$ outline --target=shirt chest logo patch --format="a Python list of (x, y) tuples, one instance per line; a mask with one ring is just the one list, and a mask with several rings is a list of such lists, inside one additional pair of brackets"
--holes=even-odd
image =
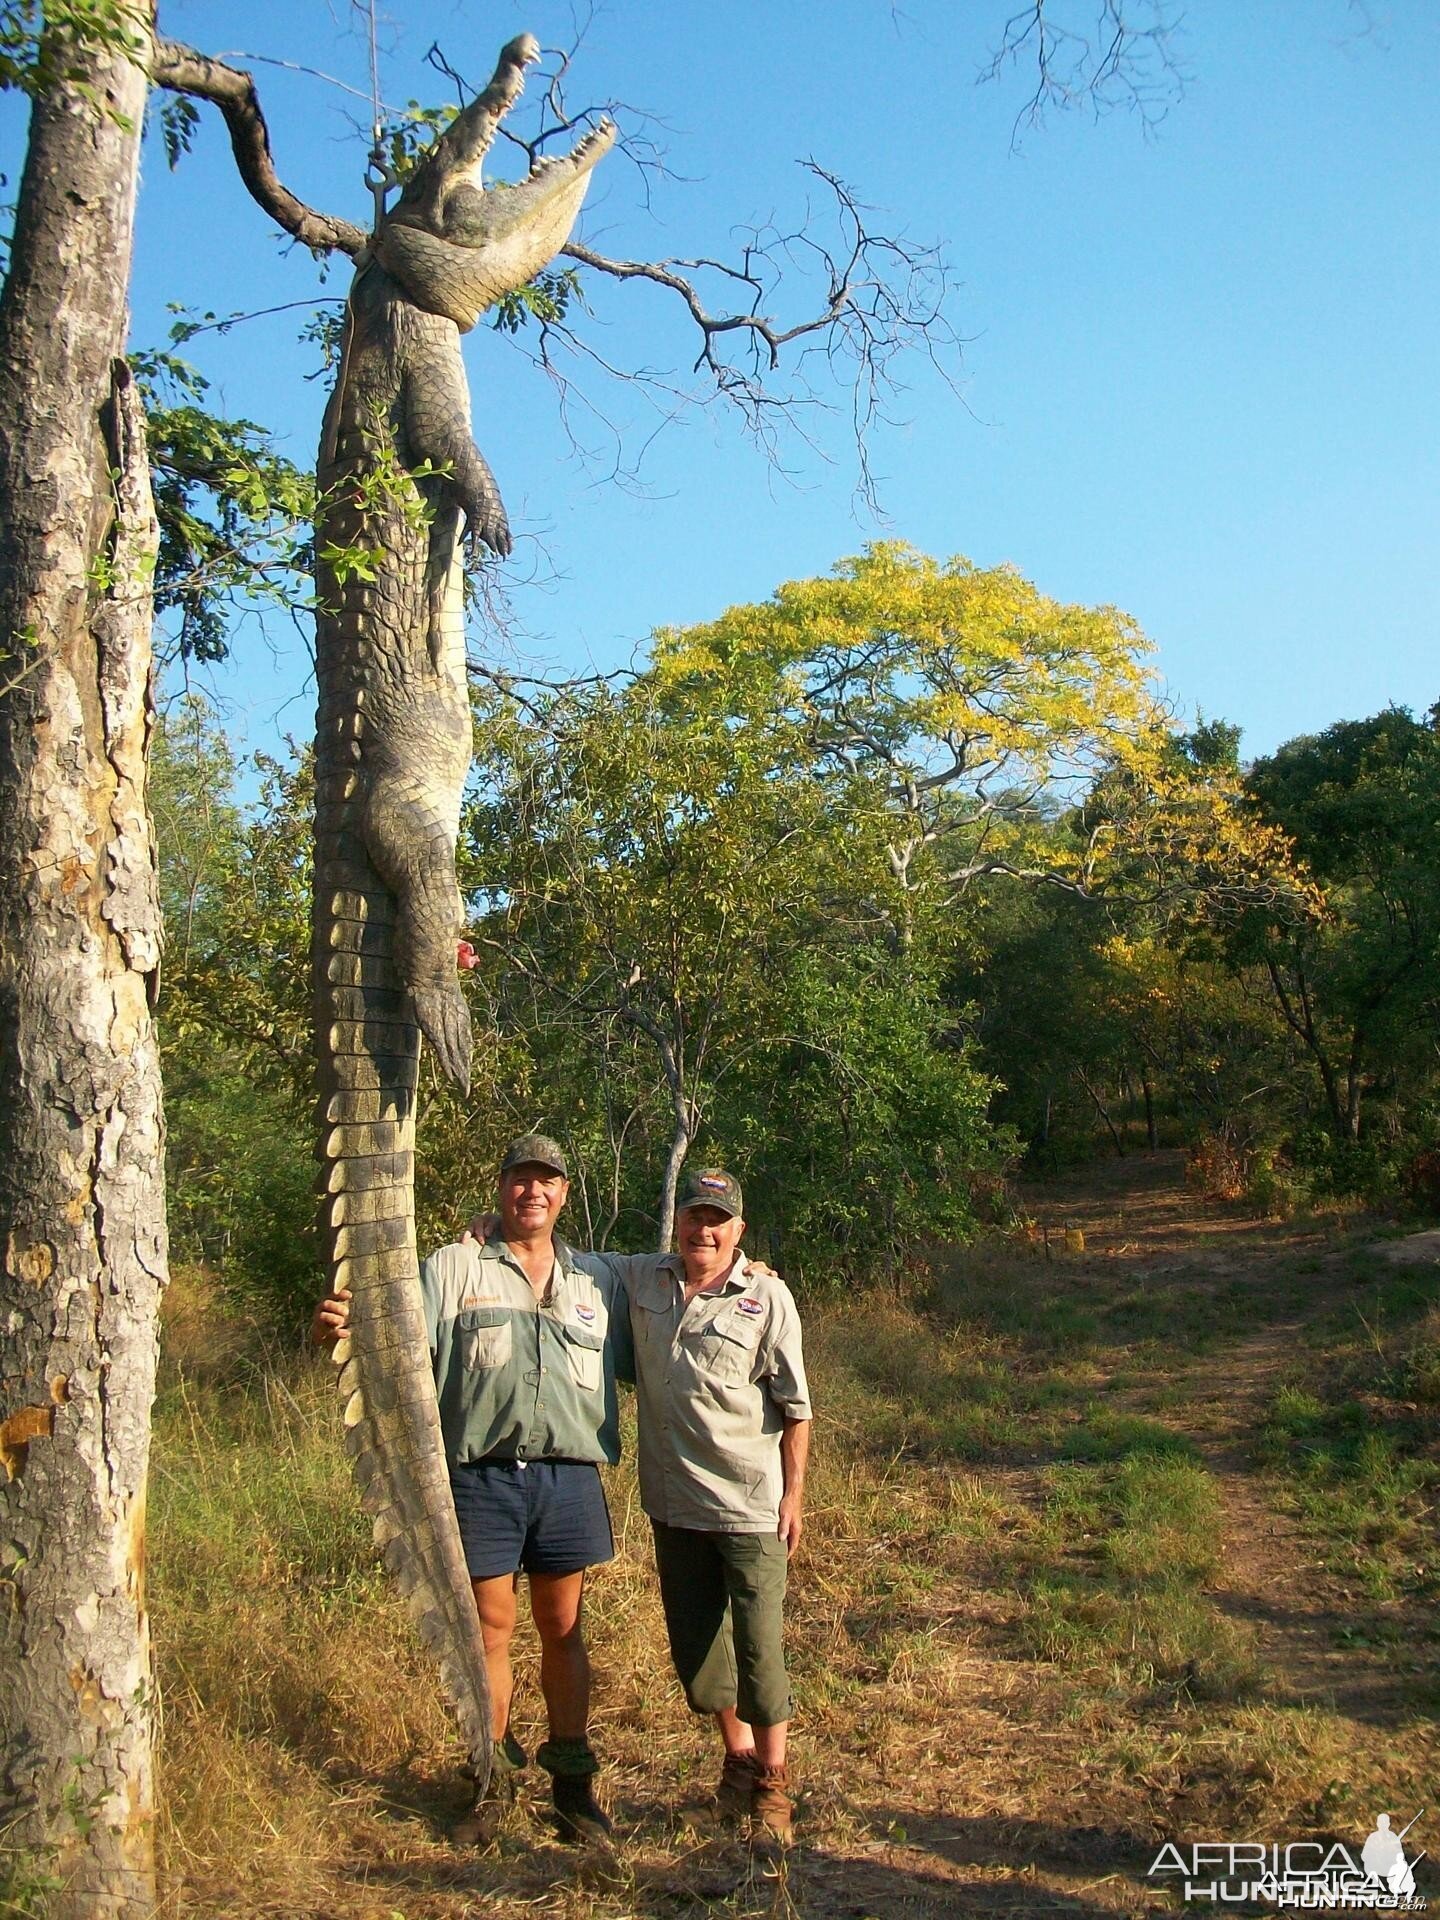
[(745, 1297), (738, 1302), (738, 1311), (742, 1314), (752, 1317), (760, 1315), (763, 1311), (763, 1301), (753, 1297)]
[(594, 1322), (596, 1316), (595, 1307), (577, 1303), (573, 1309), (575, 1319), (587, 1325)]

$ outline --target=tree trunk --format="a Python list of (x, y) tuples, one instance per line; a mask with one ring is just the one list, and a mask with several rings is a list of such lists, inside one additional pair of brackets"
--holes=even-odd
[[(622, 1005), (620, 1012), (630, 1025), (646, 1035), (657, 1050), (670, 1098), (673, 1124), (671, 1141), (662, 1178), (657, 1221), (656, 1251), (663, 1254), (672, 1250), (679, 1176), (694, 1133), (697, 1117), (695, 1105), (686, 1095), (686, 1069), (682, 1062), (683, 1037), (678, 1046), (655, 1019), (640, 1007)], [(693, 1071), (697, 1079), (705, 1048), (702, 1040)]]
[(35, 103), (11, 269), (0, 303), (0, 645), (11, 655), (0, 669), (0, 1482), (0, 1825), (52, 1880), (51, 1920), (136, 1919), (153, 1911), (152, 1696), (144, 1587), (144, 1516), (158, 1299), (167, 1273), (160, 1080), (151, 1010), (159, 973), (159, 908), (144, 776), (150, 725), (151, 586), (156, 540), (140, 408), (122, 359), (145, 74), (125, 56), (70, 49), (68, 80)]
[(674, 1116), (672, 1136), (662, 1177), (656, 1244), (656, 1251), (663, 1253), (673, 1249), (676, 1204), (680, 1174), (689, 1147), (691, 1132), (687, 1106), (682, 1095), (676, 1095), (672, 1103)]
[(1353, 1032), (1346, 1078), (1346, 1090), (1344, 1120), (1344, 1138), (1351, 1145), (1358, 1143), (1361, 1132), (1361, 1112), (1364, 1084), (1361, 1062), (1362, 1037), (1358, 1026)]
[(1116, 1128), (1107, 1107), (1097, 1090), (1083, 1070), (1076, 1069), (1081, 1082), (1102, 1120), (1110, 1136), (1118, 1157), (1127, 1157), (1123, 1139)]
[(1148, 1075), (1143, 1075), (1141, 1081), (1146, 1128), (1147, 1146), (1151, 1152), (1158, 1149), (1158, 1136), (1154, 1108), (1153, 1089)]

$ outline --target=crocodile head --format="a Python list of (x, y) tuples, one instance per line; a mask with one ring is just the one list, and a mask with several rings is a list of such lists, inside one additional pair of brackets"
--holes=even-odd
[(538, 157), (522, 182), (484, 187), (482, 165), (501, 120), (523, 89), (525, 66), (540, 58), (539, 44), (526, 33), (504, 47), (491, 84), (453, 121), (407, 184), (399, 200), (372, 237), (369, 251), (416, 305), (451, 318), (462, 331), (470, 329), (485, 310), (532, 280), (565, 245), (585, 194), (593, 167), (613, 145), (617, 129), (607, 120), (583, 136), (567, 155)]

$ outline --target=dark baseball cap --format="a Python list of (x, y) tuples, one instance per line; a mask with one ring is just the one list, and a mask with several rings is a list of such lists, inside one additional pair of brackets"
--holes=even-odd
[(743, 1217), (743, 1198), (740, 1184), (728, 1172), (715, 1168), (703, 1168), (685, 1174), (677, 1203), (677, 1211), (698, 1205), (711, 1206), (731, 1217)]
[(503, 1173), (519, 1165), (535, 1164), (557, 1173), (568, 1180), (568, 1168), (563, 1149), (553, 1138), (537, 1132), (529, 1132), (517, 1137), (505, 1148), (498, 1170)]

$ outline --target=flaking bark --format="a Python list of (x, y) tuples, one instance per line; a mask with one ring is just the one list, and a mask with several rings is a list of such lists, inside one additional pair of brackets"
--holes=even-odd
[(73, 50), (68, 63), (89, 85), (63, 85), (35, 102), (11, 272), (0, 301), (0, 792), (0, 1674), (0, 1828), (56, 1886), (45, 1910), (56, 1920), (132, 1919), (153, 1912), (152, 1696), (144, 1583), (145, 1492), (158, 1304), (166, 1273), (160, 1076), (152, 1009), (158, 977), (161, 926), (144, 776), (150, 724), (151, 587), (156, 541), (140, 407), (122, 358), (145, 73), (130, 58)]

